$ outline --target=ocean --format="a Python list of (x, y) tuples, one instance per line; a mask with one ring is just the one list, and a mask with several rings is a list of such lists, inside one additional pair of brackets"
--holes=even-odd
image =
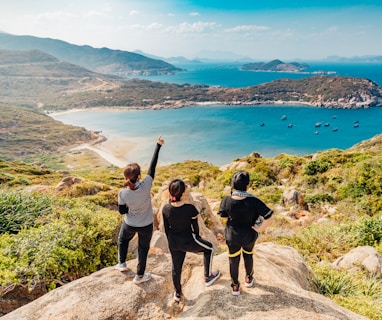
[[(146, 166), (151, 158), (157, 136), (161, 133), (166, 142), (160, 156), (160, 165), (192, 160), (206, 161), (219, 166), (229, 163), (236, 159), (256, 152), (267, 158), (283, 153), (298, 155), (305, 155), (332, 148), (345, 149), (382, 132), (382, 108), (374, 108), (355, 110), (340, 110), (288, 105), (276, 106), (263, 105), (257, 106), (193, 106), (177, 109), (119, 111), (121, 110), (89, 110), (70, 113), (54, 114), (54, 118), (65, 123), (84, 127), (91, 130), (99, 130), (110, 140), (128, 139), (137, 144), (135, 148), (127, 150), (123, 159), (127, 162), (137, 162)], [(241, 71), (229, 64), (202, 64), (204, 65), (179, 66), (188, 70), (175, 75), (165, 76), (141, 77), (153, 81), (215, 85), (229, 87), (242, 87), (267, 82), (284, 77), (295, 79), (310, 76), (306, 74)], [(320, 64), (311, 65), (312, 70), (334, 72), (339, 75), (368, 78), (382, 86), (382, 65)], [(128, 146), (120, 145), (122, 155)]]

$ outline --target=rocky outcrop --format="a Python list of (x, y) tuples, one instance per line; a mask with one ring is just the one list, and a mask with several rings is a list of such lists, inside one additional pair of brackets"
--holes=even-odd
[(382, 257), (373, 247), (369, 246), (361, 246), (353, 249), (343, 256), (334, 261), (333, 265), (351, 272), (353, 271), (357, 271), (362, 269), (367, 271), (371, 274), (375, 276), (382, 277)]
[[(367, 319), (339, 306), (329, 299), (317, 293), (311, 284), (312, 274), (309, 268), (297, 251), (291, 248), (270, 243), (262, 243), (255, 246), (254, 264), (256, 284), (253, 288), (243, 288), (240, 296), (235, 297), (231, 295), (227, 252), (214, 257), (213, 265), (222, 271), (222, 276), (213, 286), (206, 288), (203, 282), (203, 256), (188, 252), (182, 274), (184, 298), (179, 304), (173, 302), (173, 290), (171, 278), (171, 262), (170, 255), (157, 248), (152, 248), (149, 254), (147, 270), (153, 274), (152, 280), (140, 285), (133, 284), (132, 280), (137, 263), (136, 259), (128, 261), (129, 272), (122, 273), (109, 267), (67, 284), (48, 293), (36, 300), (2, 317), (5, 320), (70, 320), (78, 319), (111, 320), (148, 319), (152, 320), (173, 319), (204, 319), (208, 320), (229, 319), (243, 320), (248, 319), (282, 319), (286, 320), (305, 319), (330, 320), (339, 319), (346, 320)], [(245, 276), (242, 262), (240, 268), (240, 277)]]

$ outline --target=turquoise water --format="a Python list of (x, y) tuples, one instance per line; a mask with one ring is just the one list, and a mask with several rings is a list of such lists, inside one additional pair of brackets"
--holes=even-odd
[[(296, 106), (195, 106), (179, 109), (156, 110), (106, 111), (97, 110), (55, 115), (56, 119), (66, 123), (85, 127), (91, 130), (101, 130), (109, 140), (125, 138), (137, 143), (137, 147), (129, 151), (127, 162), (134, 161), (148, 165), (157, 136), (161, 133), (166, 141), (160, 158), (161, 163), (173, 163), (191, 159), (207, 161), (216, 165), (225, 164), (256, 151), (264, 157), (272, 157), (282, 153), (302, 155), (333, 148), (346, 149), (359, 142), (382, 132), (382, 108), (375, 108), (356, 110), (338, 110)], [(180, 66), (189, 70), (172, 76), (159, 76), (147, 78), (154, 81), (181, 83), (200, 83), (230, 87), (242, 87), (266, 82), (281, 78), (301, 78), (309, 76), (305, 74), (240, 71), (232, 65), (204, 65)], [(311, 71), (333, 71), (342, 76), (365, 77), (382, 85), (382, 65), (318, 64), (311, 64)], [(121, 150), (127, 149), (128, 146), (120, 145)], [(315, 127), (316, 122), (321, 122), (321, 127)], [(280, 120), (283, 115), (287, 116), (287, 120)], [(358, 120), (359, 126), (353, 127)], [(289, 123), (292, 127), (288, 128)]]
[[(164, 75), (159, 76), (139, 77), (147, 80), (174, 83), (204, 84), (228, 87), (241, 87), (250, 86), (272, 81), (280, 78), (299, 79), (311, 76), (315, 76), (315, 74), (292, 73), (262, 72), (243, 71), (238, 69), (238, 64), (189, 64), (176, 66), (188, 70), (177, 74), (168, 76)], [(317, 71), (334, 72), (334, 75), (345, 76), (349, 76), (367, 78), (376, 82), (382, 87), (382, 64), (340, 64), (326, 63), (326, 64), (315, 62), (317, 63), (308, 63), (311, 72)]]
[[(171, 163), (180, 162), (187, 159), (195, 159), (209, 162), (218, 165), (230, 163), (235, 159), (257, 151), (264, 157), (272, 157), (282, 153), (300, 155), (309, 154), (331, 148), (346, 149), (363, 140), (368, 139), (381, 132), (381, 126), (382, 108), (374, 108), (361, 110), (338, 110), (307, 107), (285, 106), (242, 106), (238, 107), (216, 106), (195, 106), (179, 109), (119, 111), (109, 111), (95, 110), (57, 115), (55, 118), (65, 123), (83, 126), (92, 130), (102, 130), (104, 135), (109, 139), (127, 138), (139, 143), (139, 147), (131, 151), (127, 160), (147, 164), (150, 158), (157, 135), (162, 134), (166, 142), (160, 157), (162, 163)], [(287, 120), (280, 120), (283, 115), (287, 116)], [(321, 122), (321, 127), (316, 127), (316, 122)], [(353, 127), (358, 120), (359, 127)], [(127, 146), (120, 145), (121, 150)], [(333, 132), (334, 127), (339, 130)], [(287, 127), (292, 123), (292, 128)]]

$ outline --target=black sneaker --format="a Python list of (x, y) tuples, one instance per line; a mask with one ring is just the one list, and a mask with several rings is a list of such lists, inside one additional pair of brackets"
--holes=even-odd
[(217, 271), (212, 272), (210, 276), (205, 278), (205, 284), (207, 287), (212, 285), (220, 276), (221, 275), (220, 270), (215, 270)]

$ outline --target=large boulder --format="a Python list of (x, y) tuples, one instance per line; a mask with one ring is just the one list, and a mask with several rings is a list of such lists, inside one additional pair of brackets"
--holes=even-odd
[[(88, 276), (74, 281), (50, 292), (38, 299), (2, 317), (3, 320), (117, 320), (144, 319), (157, 320), (168, 319), (209, 320), (228, 319), (243, 320), (247, 319), (292, 320), (316, 319), (325, 320), (353, 320), (365, 318), (339, 306), (329, 299), (317, 293), (312, 285), (312, 272), (297, 251), (291, 248), (270, 243), (262, 243), (255, 246), (254, 265), (256, 283), (252, 289), (243, 287), (241, 295), (235, 297), (231, 295), (228, 257), (226, 252), (214, 257), (213, 263), (214, 269), (218, 267), (222, 272), (222, 276), (212, 287), (205, 287), (203, 279), (203, 255), (187, 253), (183, 269), (182, 278), (184, 297), (179, 304), (173, 302), (173, 287), (171, 279), (171, 257), (160, 249), (152, 248), (149, 253), (147, 269), (154, 277), (149, 281), (140, 285), (133, 284), (132, 280), (137, 263), (136, 259), (128, 261), (129, 272), (122, 273), (110, 267), (103, 269)], [(242, 261), (240, 267), (240, 279), (244, 278), (244, 269)]]
[(361, 246), (353, 249), (343, 256), (334, 261), (332, 264), (348, 271), (357, 271), (361, 269), (367, 270), (370, 273), (377, 276), (382, 276), (382, 257), (373, 247), (369, 246)]

